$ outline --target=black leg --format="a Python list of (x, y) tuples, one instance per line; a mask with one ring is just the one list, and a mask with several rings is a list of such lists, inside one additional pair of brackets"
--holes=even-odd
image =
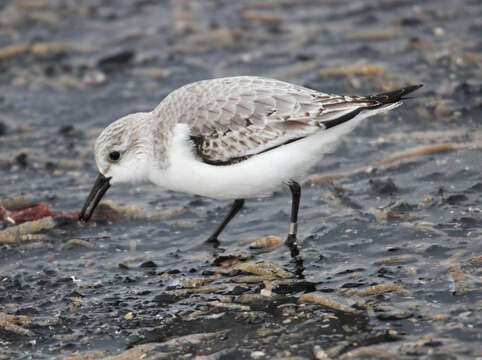
[(299, 205), (300, 201), (301, 189), (300, 185), (296, 182), (292, 181), (294, 182), (289, 183), (289, 187), (291, 191), (292, 195), (292, 206), (291, 210), (290, 223), (288, 235), (286, 242), (287, 245), (295, 244), (297, 239), (297, 224)]
[(303, 259), (299, 255), (299, 251), (297, 243), (297, 225), (299, 205), (300, 201), (301, 189), (300, 185), (294, 181), (288, 184), (292, 194), (292, 204), (289, 229), (288, 236), (286, 240), (286, 244), (290, 250), (291, 256), (295, 263), (297, 276), (301, 279), (304, 278), (303, 272), (304, 268)]
[(213, 234), (208, 238), (207, 242), (215, 243), (219, 243), (218, 238), (219, 235), (236, 214), (240, 211), (244, 204), (245, 200), (243, 199), (236, 199), (234, 201), (230, 211), (219, 226), (217, 228)]

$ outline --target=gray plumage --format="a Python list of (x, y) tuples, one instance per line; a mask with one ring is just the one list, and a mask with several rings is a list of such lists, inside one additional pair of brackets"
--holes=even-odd
[(184, 123), (190, 125), (192, 138), (196, 146), (197, 153), (204, 161), (215, 164), (226, 164), (238, 161), (294, 140), (308, 136), (326, 128), (329, 122), (350, 113), (354, 116), (362, 109), (376, 108), (384, 105), (374, 97), (346, 96), (328, 94), (280, 81), (266, 78), (247, 76), (240, 76), (200, 81), (186, 85), (170, 93), (153, 112), (153, 120), (159, 122), (156, 138), (160, 141), (167, 141), (167, 132), (174, 127), (176, 123)]

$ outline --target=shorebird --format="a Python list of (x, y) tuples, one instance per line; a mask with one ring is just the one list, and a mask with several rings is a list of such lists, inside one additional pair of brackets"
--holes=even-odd
[(234, 201), (229, 212), (207, 240), (216, 243), (221, 232), (243, 206), (246, 198), (266, 196), (284, 185), (289, 187), (292, 197), (289, 229), (286, 241), (288, 245), (296, 244), (298, 213), (301, 189), (298, 181), (325, 153), (333, 149), (337, 140), (343, 135), (354, 129), (364, 118), (393, 109), (401, 104), (406, 95), (423, 85), (412, 85), (394, 91), (368, 96), (349, 96), (324, 93), (304, 87), (268, 78), (248, 76), (239, 76), (200, 81), (186, 85), (170, 93), (153, 111), (130, 114), (112, 123), (103, 130), (95, 143), (95, 159), (100, 173), (79, 215), (81, 221), (87, 222), (101, 199), (110, 186), (116, 183), (150, 181), (165, 189), (220, 199), (230, 199)]

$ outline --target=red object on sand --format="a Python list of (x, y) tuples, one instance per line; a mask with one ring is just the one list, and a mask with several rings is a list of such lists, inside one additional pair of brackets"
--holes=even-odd
[(10, 217), (18, 223), (22, 222), (35, 220), (49, 216), (52, 216), (51, 205), (44, 203), (37, 203), (32, 205), (31, 205), (22, 209), (16, 210), (12, 210)]
[[(99, 221), (123, 222), (127, 220), (125, 216), (109, 206), (101, 203), (96, 210), (91, 218), (93, 222)], [(54, 218), (58, 218), (62, 217), (77, 220), (79, 216), (79, 211), (63, 212), (59, 212), (55, 211), (51, 213)]]
[[(55, 218), (70, 218), (74, 220), (78, 220), (79, 212), (77, 211), (70, 212), (54, 211), (51, 210), (51, 205), (41, 202), (27, 206), (27, 207), (11, 211), (10, 217), (17, 223), (36, 220), (46, 217), (51, 216)], [(126, 221), (126, 218), (121, 214), (109, 206), (104, 204), (100, 204), (96, 212), (91, 219), (97, 221), (104, 221), (121, 222)], [(0, 209), (0, 216), (1, 214), (1, 207)]]

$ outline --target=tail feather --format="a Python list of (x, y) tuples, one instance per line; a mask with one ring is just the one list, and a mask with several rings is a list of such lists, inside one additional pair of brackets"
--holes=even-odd
[[(354, 118), (360, 113), (365, 111), (372, 112), (374, 114), (391, 110), (401, 105), (403, 103), (400, 101), (407, 98), (404, 96), (414, 91), (423, 86), (423, 83), (402, 88), (397, 90), (359, 98), (351, 103), (355, 105), (361, 102), (365, 102), (365, 105), (359, 106), (348, 112), (344, 112), (341, 116), (320, 121), (326, 130), (327, 129), (337, 126)], [(368, 101), (369, 105), (366, 104)]]
[(368, 96), (365, 98), (376, 101), (381, 104), (385, 104), (394, 103), (399, 101), (405, 99), (405, 95), (406, 95), (418, 89), (424, 85), (420, 84), (414, 85), (402, 88), (394, 91), (382, 93), (374, 95)]

